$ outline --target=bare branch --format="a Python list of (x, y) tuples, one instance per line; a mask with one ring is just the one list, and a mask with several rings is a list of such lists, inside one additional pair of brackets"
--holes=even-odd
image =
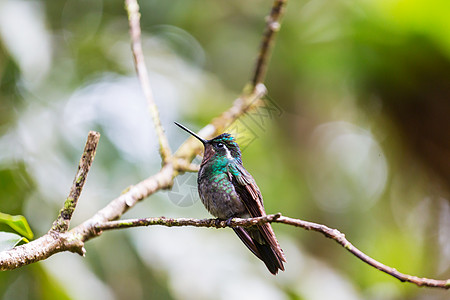
[(273, 44), (276, 32), (278, 32), (281, 26), (279, 21), (282, 16), (284, 12), (284, 8), (288, 0), (275, 0), (273, 4), (272, 9), (270, 14), (266, 20), (266, 26), (264, 31), (256, 64), (255, 69), (252, 80), (252, 88), (254, 89), (259, 83), (263, 83), (266, 74), (268, 61), (270, 57), (270, 52), (272, 44)]
[(167, 163), (171, 157), (171, 152), (169, 144), (160, 120), (158, 108), (155, 103), (151, 87), (149, 83), (149, 78), (144, 59), (141, 40), (140, 17), (139, 6), (136, 0), (125, 0), (125, 7), (128, 14), (131, 38), (132, 42), (131, 47), (135, 63), (135, 67), (143, 90), (154, 125), (158, 137), (160, 154), (164, 164)]
[(180, 171), (181, 172), (198, 172), (200, 167), (200, 165), (192, 163), (184, 159), (178, 159), (173, 161), (175, 169)]
[(0, 271), (10, 270), (43, 260), (59, 252), (68, 251), (79, 253), (80, 255), (84, 255), (83, 243), (69, 232), (63, 232), (49, 231), (47, 234), (31, 242), (14, 248), (9, 250), (0, 252)]
[(93, 162), (95, 155), (97, 146), (99, 142), (100, 137), (99, 133), (94, 131), (90, 131), (88, 136), (82, 156), (79, 163), (77, 172), (73, 181), (71, 189), (68, 196), (65, 201), (63, 208), (61, 209), (57, 218), (54, 222), (52, 226), (51, 230), (59, 232), (64, 232), (68, 230), (73, 213), (75, 209), (86, 179), (88, 173)]
[(267, 215), (262, 217), (243, 219), (235, 218), (230, 221), (215, 219), (170, 218), (162, 217), (149, 218), (125, 220), (106, 222), (95, 227), (95, 230), (100, 233), (101, 231), (125, 228), (134, 227), (157, 225), (172, 227), (179, 226), (209, 227), (218, 228), (242, 226), (247, 227), (269, 222), (270, 223), (280, 223), (315, 231), (321, 233), (328, 238), (333, 239), (351, 253), (364, 262), (373, 267), (404, 282), (409, 282), (419, 286), (434, 287), (448, 289), (450, 288), (450, 279), (444, 280), (440, 280), (425, 278), (404, 274), (391, 267), (387, 266), (368, 256), (351, 244), (339, 230), (330, 228), (324, 225), (292, 218), (284, 217), (279, 213), (272, 215)]

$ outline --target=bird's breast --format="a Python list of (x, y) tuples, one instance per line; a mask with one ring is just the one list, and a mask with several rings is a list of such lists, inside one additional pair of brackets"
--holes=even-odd
[(233, 217), (248, 217), (248, 213), (245, 206), (230, 179), (228, 174), (224, 172), (218, 173), (219, 174), (208, 175), (200, 171), (198, 181), (198, 191), (203, 204), (210, 213), (217, 218), (226, 219)]

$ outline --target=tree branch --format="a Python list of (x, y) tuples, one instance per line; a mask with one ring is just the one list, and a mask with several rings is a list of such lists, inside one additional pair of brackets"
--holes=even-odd
[(263, 35), (257, 60), (255, 67), (254, 73), (251, 82), (254, 89), (259, 83), (263, 83), (265, 76), (267, 72), (267, 67), (268, 61), (270, 57), (270, 52), (276, 33), (281, 29), (280, 20), (283, 15), (285, 6), (288, 0), (275, 0), (272, 7), (270, 14), (266, 20), (266, 26)]
[(160, 225), (170, 227), (184, 226), (205, 227), (220, 228), (241, 226), (242, 227), (247, 227), (265, 223), (280, 223), (318, 232), (335, 241), (358, 258), (369, 265), (385, 273), (398, 279), (403, 282), (409, 282), (421, 286), (434, 287), (448, 289), (450, 288), (450, 279), (444, 280), (439, 280), (426, 278), (422, 278), (401, 273), (395, 269), (385, 265), (370, 257), (351, 244), (339, 230), (330, 228), (324, 225), (292, 218), (286, 217), (279, 214), (268, 215), (261, 217), (251, 218), (245, 219), (235, 218), (230, 221), (215, 219), (171, 218), (161, 217), (112, 221), (97, 225), (95, 228), (99, 235), (102, 231), (117, 229), (156, 225)]
[(43, 260), (57, 253), (65, 251), (69, 251), (78, 253), (84, 256), (85, 251), (81, 240), (69, 232), (57, 232), (51, 230), (46, 234), (39, 238), (28, 243), (9, 250), (0, 252), (0, 271), (10, 270)]
[(57, 218), (54, 222), (52, 226), (51, 230), (59, 232), (64, 232), (68, 230), (73, 213), (75, 209), (86, 179), (87, 175), (89, 171), (95, 156), (97, 146), (99, 142), (100, 136), (99, 132), (90, 131), (88, 135), (87, 141), (85, 145), (84, 151), (81, 158), (79, 163), (77, 172), (74, 179), (72, 186), (68, 196), (65, 201), (64, 205), (59, 214)]
[(160, 154), (163, 161), (163, 163), (168, 163), (171, 157), (171, 152), (169, 144), (159, 117), (159, 112), (154, 100), (153, 93), (149, 82), (149, 78), (146, 66), (145, 65), (144, 57), (142, 47), (141, 38), (140, 17), (139, 6), (136, 0), (125, 0), (125, 7), (128, 15), (131, 39), (132, 40), (131, 47), (134, 59), (136, 71), (138, 75), (144, 95), (147, 101), (148, 106), (154, 125), (158, 137)]

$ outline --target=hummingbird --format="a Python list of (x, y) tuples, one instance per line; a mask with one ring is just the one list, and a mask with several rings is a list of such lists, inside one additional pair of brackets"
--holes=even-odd
[[(233, 136), (226, 132), (210, 140), (203, 139), (195, 133), (181, 124), (173, 122), (178, 126), (198, 139), (204, 145), (204, 155), (200, 167), (197, 180), (200, 199), (207, 210), (214, 216), (220, 219), (229, 221), (233, 218), (261, 217), (266, 215), (260, 190), (251, 174), (243, 166), (240, 149)], [(276, 275), (279, 270), (285, 271), (283, 263), (287, 261), (269, 222), (251, 227), (233, 227), (232, 229), (251, 252), (261, 260), (272, 274)]]

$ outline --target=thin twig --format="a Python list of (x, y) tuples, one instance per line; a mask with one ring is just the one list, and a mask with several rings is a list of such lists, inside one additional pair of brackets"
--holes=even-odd
[(73, 181), (73, 183), (68, 196), (65, 201), (63, 208), (61, 209), (57, 218), (52, 225), (51, 230), (59, 232), (64, 232), (68, 230), (73, 213), (75, 209), (86, 179), (88, 173), (93, 162), (95, 155), (97, 146), (99, 142), (100, 137), (99, 133), (94, 131), (90, 131), (88, 136), (82, 156), (79, 163), (77, 172)]
[(125, 0), (125, 7), (128, 15), (131, 39), (132, 40), (131, 47), (135, 63), (135, 67), (143, 90), (154, 125), (158, 137), (160, 154), (163, 161), (163, 163), (168, 163), (171, 157), (171, 150), (161, 122), (158, 109), (155, 103), (145, 62), (143, 53), (141, 40), (140, 17), (139, 6), (136, 0)]
[(287, 0), (275, 0), (273, 4), (272, 9), (270, 14), (266, 20), (266, 26), (264, 31), (256, 64), (254, 73), (252, 79), (252, 88), (254, 89), (259, 83), (263, 83), (265, 78), (267, 69), (268, 61), (270, 57), (270, 51), (276, 34), (280, 28), (280, 18), (282, 17)]
[(355, 256), (364, 262), (373, 267), (404, 282), (409, 282), (419, 286), (434, 287), (448, 289), (450, 288), (450, 279), (446, 280), (440, 280), (425, 278), (404, 274), (391, 267), (387, 266), (368, 256), (351, 244), (339, 230), (330, 228), (324, 225), (293, 218), (285, 217), (280, 214), (274, 214), (261, 217), (245, 219), (234, 218), (230, 221), (214, 219), (172, 218), (161, 217), (137, 219), (123, 220), (106, 222), (95, 226), (95, 229), (100, 235), (101, 231), (126, 228), (144, 226), (159, 225), (171, 227), (182, 226), (207, 227), (219, 228), (240, 226), (243, 227), (253, 226), (257, 224), (268, 223), (280, 223), (302, 228), (322, 233), (326, 237), (334, 240)]

